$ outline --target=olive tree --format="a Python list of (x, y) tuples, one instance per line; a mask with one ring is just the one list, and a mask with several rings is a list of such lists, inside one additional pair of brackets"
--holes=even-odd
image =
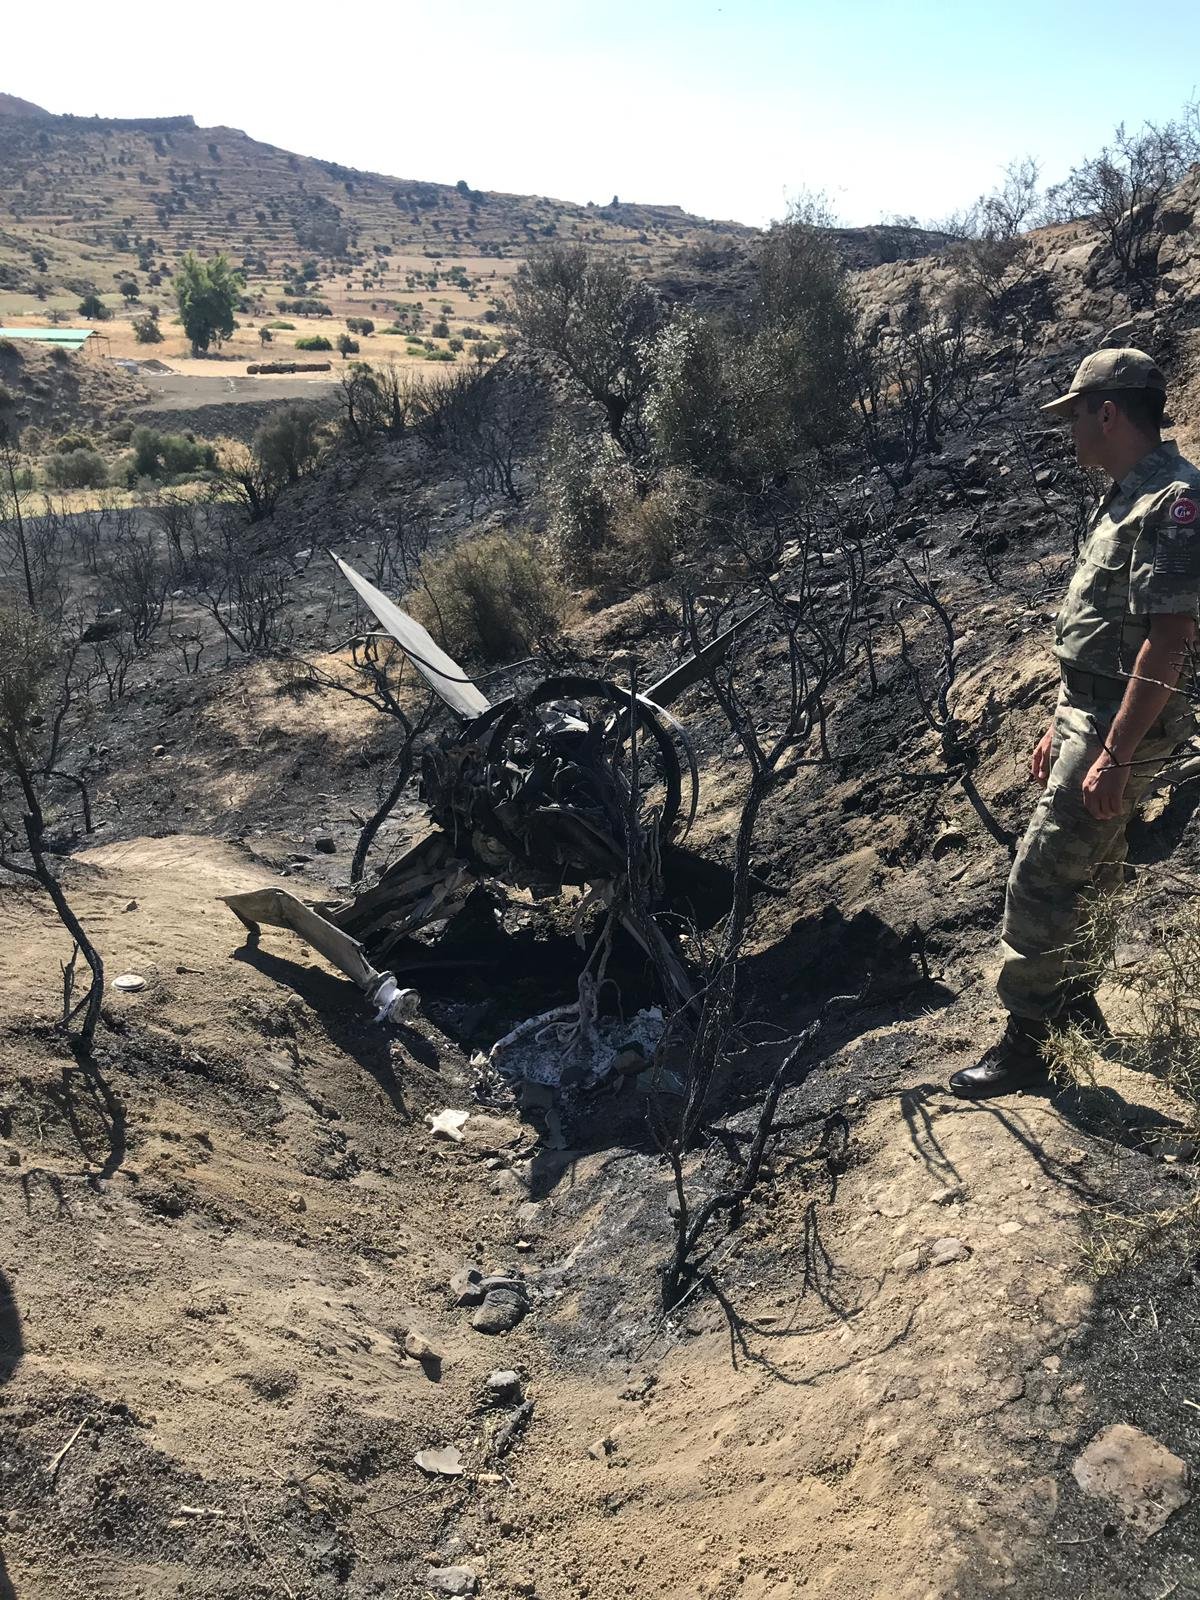
[(551, 244), (534, 251), (515, 277), (513, 318), (520, 336), (531, 346), (554, 355), (593, 400), (603, 407), (613, 438), (625, 443), (628, 425), (650, 385), (647, 344), (661, 322), (660, 301), (648, 285), (634, 277), (625, 261), (595, 253), (580, 245)]

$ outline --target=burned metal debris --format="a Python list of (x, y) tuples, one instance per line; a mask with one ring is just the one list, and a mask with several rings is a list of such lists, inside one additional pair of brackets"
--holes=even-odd
[(600, 678), (556, 675), (529, 692), (492, 703), (421, 626), (337, 556), (333, 559), (369, 609), (458, 718), (462, 726), (445, 734), (424, 753), (419, 785), (432, 828), (354, 900), (313, 911), (279, 888), (225, 897), (225, 903), (253, 930), (261, 923), (293, 928), (355, 981), (383, 1016), (400, 1012), (411, 992), (400, 990), (392, 973), (371, 964), (387, 961), (401, 939), (438, 917), (450, 896), (471, 878), (497, 877), (540, 893), (586, 884), (581, 912), (603, 906), (610, 914), (581, 974), (578, 1003), (534, 1022), (553, 1025), (555, 1047), (581, 1077), (598, 1075), (598, 1060), (613, 1054), (598, 1032), (597, 1000), (614, 922), (620, 922), (647, 952), (671, 1004), (687, 1004), (694, 991), (686, 966), (653, 915), (663, 898), (661, 848), (684, 838), (696, 815), (699, 783), (695, 753), (683, 728), (665, 707), (729, 648), (748, 616), (642, 694)]

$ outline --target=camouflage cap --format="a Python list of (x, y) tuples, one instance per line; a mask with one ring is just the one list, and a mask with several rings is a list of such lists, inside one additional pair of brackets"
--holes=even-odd
[(1149, 355), (1135, 347), (1103, 348), (1085, 358), (1077, 369), (1067, 393), (1039, 408), (1044, 412), (1059, 415), (1066, 413), (1075, 399), (1083, 394), (1101, 391), (1128, 389), (1146, 389), (1166, 394), (1166, 382), (1162, 371)]

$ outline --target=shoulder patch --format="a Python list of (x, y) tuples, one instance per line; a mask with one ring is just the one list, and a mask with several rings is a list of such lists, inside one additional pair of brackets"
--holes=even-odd
[[(1200, 578), (1200, 530), (1192, 527), (1200, 512), (1200, 508), (1190, 498), (1182, 497), (1174, 502), (1167, 520), (1160, 527), (1155, 543), (1153, 576), (1194, 581)], [(1175, 515), (1180, 506), (1185, 508), (1184, 516)]]

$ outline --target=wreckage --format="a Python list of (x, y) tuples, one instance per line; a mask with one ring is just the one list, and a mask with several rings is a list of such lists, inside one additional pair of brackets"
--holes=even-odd
[(260, 923), (293, 929), (356, 983), (382, 1019), (400, 1020), (417, 1001), (386, 965), (401, 940), (440, 916), (450, 897), (469, 879), (495, 877), (542, 895), (570, 884), (587, 886), (577, 918), (600, 906), (610, 913), (581, 973), (578, 1001), (532, 1020), (493, 1048), (510, 1052), (531, 1034), (552, 1030), (559, 1047), (571, 1046), (582, 1065), (600, 1049), (597, 998), (616, 921), (645, 949), (671, 1007), (690, 1005), (695, 988), (679, 951), (653, 915), (663, 895), (662, 849), (683, 839), (695, 818), (699, 794), (698, 768), (691, 740), (666, 707), (718, 661), (756, 612), (742, 619), (644, 692), (606, 680), (576, 675), (549, 677), (530, 692), (491, 702), (420, 624), (340, 558), (332, 557), (371, 613), (458, 719), (459, 726), (425, 749), (419, 787), (433, 827), (370, 886), (347, 902), (312, 909), (279, 887), (222, 898), (256, 938)]

